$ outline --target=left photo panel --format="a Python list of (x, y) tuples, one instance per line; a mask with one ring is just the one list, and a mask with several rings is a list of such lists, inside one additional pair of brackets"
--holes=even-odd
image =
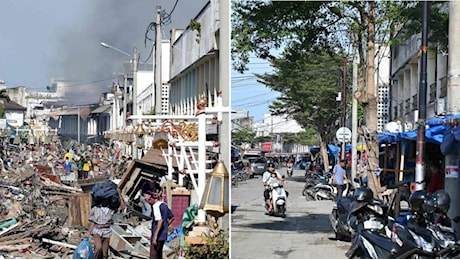
[(126, 2), (121, 0), (82, 0), (63, 3), (53, 0), (45, 0), (38, 2), (6, 0), (0, 3), (5, 23), (0, 23), (2, 34), (0, 68), (0, 160), (1, 179), (0, 186), (0, 255), (5, 258), (95, 259), (104, 258), (179, 259), (230, 259), (230, 200), (231, 152), (230, 127), (231, 109), (230, 0), (197, 0), (191, 1), (167, 0)]

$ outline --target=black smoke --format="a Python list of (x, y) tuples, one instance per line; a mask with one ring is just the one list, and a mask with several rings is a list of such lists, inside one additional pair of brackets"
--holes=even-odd
[(151, 40), (146, 40), (145, 35), (150, 23), (156, 20), (156, 6), (161, 6), (167, 15), (175, 8), (170, 17), (170, 23), (162, 26), (163, 30), (163, 39), (169, 39), (171, 28), (186, 28), (191, 19), (195, 17), (208, 1), (202, 0), (178, 0), (176, 7), (174, 8), (176, 0), (98, 0), (93, 2), (92, 7), (81, 20), (80, 24), (72, 28), (62, 28), (56, 39), (49, 39), (56, 42), (57, 48), (49, 70), (50, 78), (62, 78), (76, 82), (66, 89), (66, 98), (72, 104), (82, 104), (97, 103), (101, 94), (110, 90), (112, 83), (117, 81), (116, 75), (123, 72), (123, 62), (129, 61), (129, 57), (114, 50), (102, 47), (99, 42), (105, 42), (123, 51), (131, 54), (134, 47), (138, 48), (141, 62), (152, 63), (153, 54), (148, 58), (152, 50), (152, 42), (155, 38), (155, 31), (150, 31), (146, 34)]

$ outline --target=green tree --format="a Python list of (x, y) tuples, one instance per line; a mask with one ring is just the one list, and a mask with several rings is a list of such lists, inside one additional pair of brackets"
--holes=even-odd
[(290, 134), (286, 135), (283, 137), (284, 143), (288, 143), (305, 145), (312, 146), (317, 146), (319, 145), (317, 136), (316, 132), (313, 128), (309, 128), (304, 131), (300, 132), (296, 134)]
[(320, 50), (312, 51), (306, 50), (302, 52), (291, 53), (285, 52), (282, 58), (273, 58), (271, 64), (274, 68), (275, 72), (271, 74), (267, 73), (263, 75), (257, 74), (256, 76), (260, 78), (260, 82), (272, 89), (282, 93), (269, 107), (272, 115), (289, 115), (294, 119), (305, 129), (313, 129), (317, 134), (317, 139), (321, 146), (326, 150), (327, 143), (331, 141), (335, 132), (332, 130), (337, 129), (336, 122), (341, 116), (340, 102), (336, 102), (336, 97), (341, 88), (341, 78), (340, 68), (342, 61), (341, 55), (334, 55), (330, 50)]
[(231, 132), (232, 139), (232, 143), (235, 145), (240, 145), (244, 143), (250, 143), (250, 144), (254, 143), (255, 137), (256, 134), (251, 130), (253, 129), (245, 128), (239, 128)]
[[(0, 99), (5, 99), (8, 103), (10, 100), (10, 98), (6, 89), (1, 89), (0, 92)], [(3, 102), (0, 102), (0, 118), (3, 118), (4, 116), (4, 114), (5, 106)]]

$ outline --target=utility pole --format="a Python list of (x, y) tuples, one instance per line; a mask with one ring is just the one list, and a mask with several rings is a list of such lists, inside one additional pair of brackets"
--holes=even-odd
[[(342, 127), (346, 128), (346, 111), (347, 107), (346, 98), (346, 74), (347, 58), (345, 57), (343, 57), (343, 67), (342, 71), (343, 75), (342, 74), (343, 79), (342, 88)], [(341, 156), (340, 160), (341, 159), (345, 159), (346, 147), (346, 143), (345, 138), (342, 143)]]
[(424, 155), (425, 133), (426, 115), (427, 76), (428, 34), (429, 30), (428, 26), (429, 12), (429, 1), (423, 2), (422, 21), (422, 32), (421, 51), (420, 70), (419, 93), (419, 98), (418, 102), (419, 106), (419, 111), (417, 135), (416, 152), (416, 168), (415, 174), (416, 190), (423, 190), (424, 186), (423, 182), (424, 180), (424, 163), (423, 161)]
[(133, 48), (132, 62), (133, 76), (133, 83), (132, 96), (133, 110), (133, 114), (135, 115), (139, 115), (138, 105), (137, 100), (137, 77), (138, 65), (138, 61), (137, 59), (138, 55), (137, 48)]
[[(357, 124), (358, 118), (358, 104), (357, 100), (354, 96), (352, 99), (352, 140), (351, 138), (352, 146), (352, 162), (351, 173), (352, 181), (351, 183), (355, 184), (354, 180), (357, 176), (356, 177), (357, 169), (357, 138), (358, 122)], [(353, 93), (357, 90), (358, 86), (358, 54), (356, 50), (357, 49), (355, 49), (353, 57), (353, 74), (352, 91)]]
[[(460, 111), (458, 100), (460, 99), (460, 93), (457, 88), (460, 84), (460, 60), (455, 58), (460, 54), (460, 49), (457, 47), (460, 46), (460, 28), (458, 25), (460, 22), (460, 2), (454, 1), (449, 1), (449, 17), (448, 58), (448, 68), (447, 105), (447, 114), (450, 115), (458, 114)], [(457, 148), (457, 152), (453, 154), (445, 154), (445, 166), (446, 170), (445, 185), (445, 191), (449, 194), (451, 201), (448, 216), (452, 219), (460, 215), (460, 205), (457, 203), (460, 198), (460, 189), (459, 191), (460, 181), (458, 175), (452, 174), (447, 174), (450, 169), (458, 169), (459, 165), (459, 153)], [(456, 233), (460, 232), (460, 223), (453, 221), (452, 225)]]
[[(155, 37), (155, 51), (154, 74), (154, 85), (153, 83), (154, 88), (152, 92), (152, 98), (152, 102), (154, 102), (155, 114), (158, 115), (164, 114), (162, 112), (162, 87), (161, 68), (162, 64), (161, 55), (161, 46), (162, 42), (161, 27), (161, 6), (157, 6), (156, 9)], [(153, 101), (154, 97), (156, 101)]]

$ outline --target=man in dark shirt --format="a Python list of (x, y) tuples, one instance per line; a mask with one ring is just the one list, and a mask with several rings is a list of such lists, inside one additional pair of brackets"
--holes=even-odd
[(167, 205), (161, 201), (161, 197), (157, 193), (147, 192), (148, 195), (151, 195), (147, 201), (153, 206), (152, 223), (151, 230), (150, 259), (163, 259), (163, 247), (167, 239), (169, 226), (174, 218), (174, 215)]
[(146, 216), (151, 217), (152, 215), (152, 207), (150, 203), (148, 202), (149, 198), (149, 194), (150, 192), (160, 194), (161, 196), (161, 187), (158, 182), (158, 178), (155, 176), (150, 180), (146, 181), (141, 187), (141, 198), (140, 198), (142, 205), (142, 213)]

